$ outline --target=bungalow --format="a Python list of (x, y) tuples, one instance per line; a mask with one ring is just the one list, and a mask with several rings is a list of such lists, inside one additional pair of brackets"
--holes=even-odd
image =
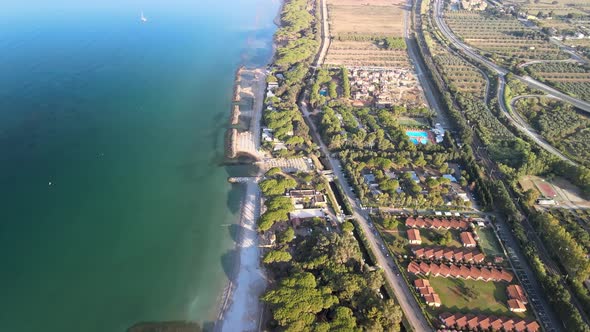
[(418, 217), (419, 218), (408, 217), (405, 222), (406, 227), (411, 228), (418, 228), (441, 229), (451, 229), (464, 230), (468, 229), (470, 222), (468, 219), (462, 219), (460, 220), (456, 219), (452, 219), (442, 218), (444, 219), (432, 218), (434, 219)]
[(440, 307), (442, 303), (441, 302), (439, 295), (435, 293), (433, 293), (425, 296), (424, 297), (425, 301), (428, 306)]
[(521, 286), (519, 285), (509, 285), (507, 288), (507, 294), (509, 299), (514, 299), (519, 301), (526, 305), (527, 303), (528, 305), (528, 301), (524, 292)]
[(417, 248), (413, 248), (412, 251), (414, 255), (418, 258), (436, 260), (444, 260), (454, 262), (480, 263), (484, 261), (485, 256), (480, 252), (476, 249), (462, 249), (458, 248), (436, 247), (421, 247)]
[(479, 280), (487, 282), (491, 281), (500, 282), (500, 281), (507, 282), (511, 282), (513, 279), (513, 274), (505, 270), (501, 270), (496, 268), (479, 268), (474, 266), (470, 267), (464, 266), (460, 266), (453, 264), (449, 266), (445, 264), (431, 264), (424, 262), (419, 263), (411, 262), (408, 266), (408, 272), (417, 275), (431, 275), (435, 277), (448, 277), (464, 279)]
[(472, 233), (470, 232), (462, 232), (460, 235), (460, 237), (464, 247), (469, 248), (471, 248), (476, 247), (477, 243), (473, 237)]
[(438, 318), (443, 326), (449, 329), (468, 330), (477, 330), (486, 331), (490, 330), (497, 331), (503, 330), (508, 332), (536, 332), (540, 330), (540, 325), (535, 321), (531, 321), (519, 318), (500, 317), (468, 314), (457, 313), (453, 314), (447, 312), (440, 314)]
[(520, 313), (526, 311), (526, 306), (520, 301), (515, 299), (511, 299), (507, 301), (509, 309), (512, 312)]
[(421, 289), (419, 288), (430, 287), (430, 284), (428, 279), (416, 279), (414, 282), (414, 284), (417, 290)]
[(407, 231), (409, 242), (410, 244), (415, 245), (420, 245), (421, 243), (421, 238), (419, 230), (415, 229), (410, 229)]

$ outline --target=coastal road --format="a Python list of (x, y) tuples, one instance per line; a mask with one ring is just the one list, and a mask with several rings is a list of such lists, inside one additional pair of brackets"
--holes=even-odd
[[(494, 71), (500, 76), (503, 76), (511, 72), (509, 70), (498, 65), (481, 55), (477, 53), (477, 51), (463, 43), (449, 28), (443, 18), (443, 0), (434, 0), (434, 7), (435, 13), (434, 17), (436, 24), (445, 37), (467, 56), (470, 58), (483, 64)], [(586, 101), (580, 100), (565, 94), (538, 81), (530, 77), (526, 76), (523, 77), (513, 74), (513, 77), (528, 85), (529, 87), (540, 90), (555, 97), (560, 100), (570, 103), (582, 110), (590, 113), (590, 103)]]
[(353, 208), (352, 217), (357, 220), (362, 232), (366, 235), (370, 246), (368, 249), (372, 251), (377, 259), (376, 264), (382, 267), (386, 282), (390, 285), (394, 292), (397, 300), (407, 320), (412, 327), (414, 331), (432, 331), (432, 329), (422, 313), (420, 305), (415, 298), (402, 276), (397, 270), (397, 266), (393, 260), (389, 255), (386, 245), (378, 233), (373, 231), (368, 210), (363, 210), (350, 185), (346, 182), (340, 161), (331, 156), (330, 152), (321, 137), (313, 121), (309, 116), (310, 115), (306, 101), (308, 91), (306, 89), (304, 100), (299, 103), (300, 108), (316, 142), (325, 156), (334, 173), (336, 179), (345, 193), (346, 198)]
[(328, 21), (327, 0), (320, 0), (321, 4), (321, 15), (322, 19), (321, 30), (321, 42), (320, 49), (317, 55), (313, 64), (314, 69), (316, 69), (323, 64), (329, 48), (330, 44), (330, 37)]

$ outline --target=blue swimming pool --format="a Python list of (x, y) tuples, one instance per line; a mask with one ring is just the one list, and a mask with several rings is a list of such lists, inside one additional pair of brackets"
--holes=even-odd
[(407, 130), (405, 135), (409, 136), (410, 141), (414, 144), (419, 144), (419, 143), (423, 144), (427, 144), (429, 141), (428, 134), (426, 131), (420, 130)]

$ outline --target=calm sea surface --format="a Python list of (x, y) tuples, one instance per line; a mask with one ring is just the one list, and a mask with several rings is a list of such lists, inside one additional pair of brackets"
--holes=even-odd
[[(241, 64), (260, 65), (270, 60), (273, 20), (280, 6), (277, 0), (239, 0), (93, 1), (101, 4), (84, 5), (87, 1), (22, 1), (4, 6), (0, 17), (0, 330), (20, 332), (97, 332), (122, 331), (138, 321), (193, 320), (205, 323), (214, 319), (216, 301), (225, 283), (232, 260), (232, 223), (236, 223), (241, 193), (227, 184), (228, 170), (219, 165), (223, 155), (225, 127), (229, 117), (234, 69)], [(141, 9), (149, 21), (140, 23)]]

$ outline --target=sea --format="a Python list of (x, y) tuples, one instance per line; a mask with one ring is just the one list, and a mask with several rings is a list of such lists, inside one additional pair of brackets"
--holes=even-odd
[[(240, 171), (224, 165), (224, 136), (229, 120), (234, 74), (239, 65), (261, 66), (271, 61), (274, 21), (280, 6), (279, 0), (112, 0), (90, 1), (66, 0), (26, 0), (3, 2), (0, 19), (0, 331), (31, 332), (99, 332), (122, 331), (139, 322), (190, 320), (209, 327), (216, 319), (217, 303), (234, 265), (234, 243), (243, 189), (227, 183), (227, 177)], [(142, 10), (148, 22), (140, 20)]]

